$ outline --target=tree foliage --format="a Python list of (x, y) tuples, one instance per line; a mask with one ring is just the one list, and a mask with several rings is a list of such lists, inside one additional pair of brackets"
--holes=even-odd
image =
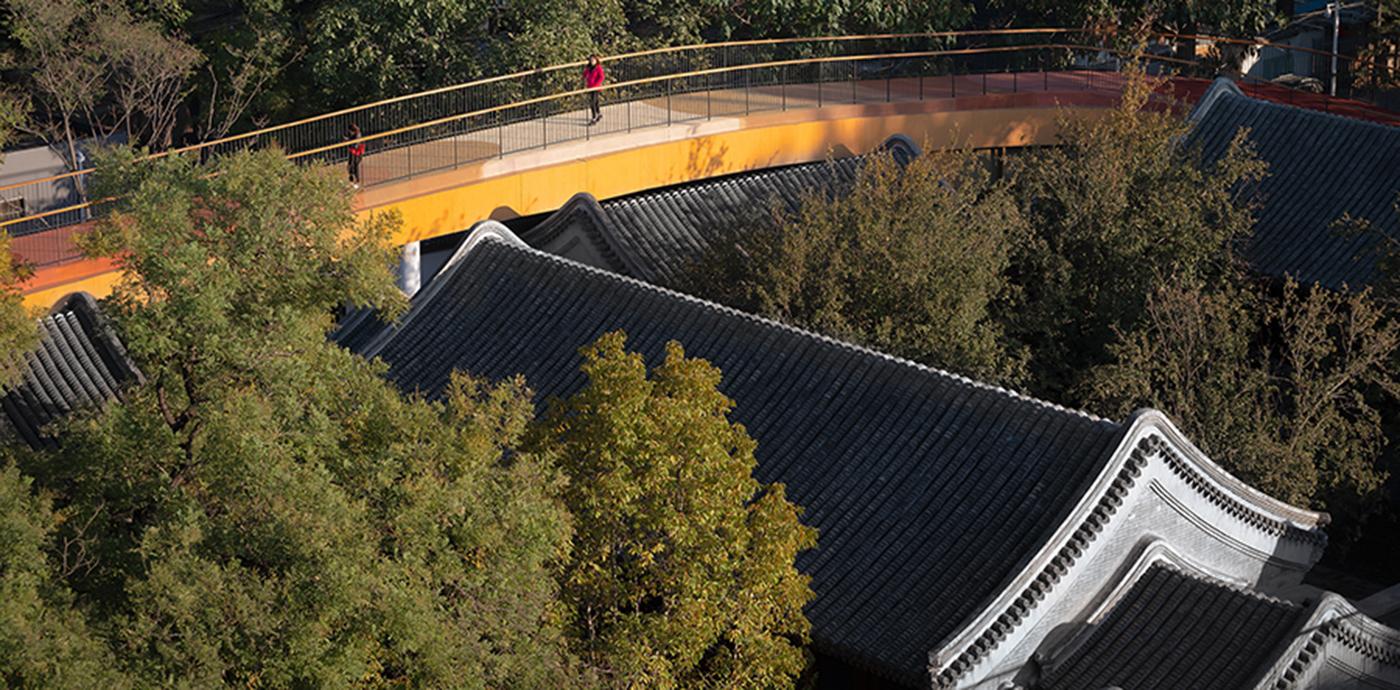
[(1128, 76), (1121, 105), (1096, 121), (1062, 121), (1062, 146), (1027, 157), (1019, 171), (1016, 195), (1035, 232), (1016, 255), (1016, 272), (1025, 291), (1024, 309), (1014, 321), (1011, 330), (1031, 346), (1033, 379), (1041, 392), (1059, 398), (1073, 387), (1076, 373), (1106, 361), (1115, 330), (1128, 329), (1144, 310), (1147, 298), (1164, 286), (1212, 284), (1232, 274), (1234, 244), (1252, 233), (1253, 209), (1237, 191), (1257, 181), (1266, 171), (1241, 133), (1215, 164), (1202, 166), (1198, 150), (1183, 145), (1190, 126), (1178, 114), (1163, 110), (1153, 96), (1154, 82), (1142, 75)]
[(1096, 25), (1122, 27), (1145, 24), (1162, 26), (1167, 30), (1189, 34), (1217, 32), (1227, 36), (1252, 38), (1280, 20), (1279, 3), (1274, 0), (1221, 0), (1217, 2), (1202, 2), (1197, 0), (989, 0), (983, 20), (998, 25), (1024, 26), (1031, 25), (1074, 26)]
[(19, 473), (9, 456), (0, 467), (0, 682), (7, 687), (86, 688), (100, 687), (118, 689), (130, 686), (128, 680), (114, 670), (113, 655), (89, 628), (82, 614), (72, 606), (72, 597), (48, 557), (57, 523), (47, 498), (33, 493), (30, 480)]
[[(134, 166), (129, 151), (102, 160), (97, 183), (104, 193), (121, 192), (117, 208), (103, 220), (90, 248), (118, 254), (123, 277), (105, 306), (148, 382), (105, 408), (70, 419), (60, 448), (29, 455), (20, 465), (55, 505), (51, 521), (35, 498), (25, 505), (33, 536), (49, 529), (48, 559), (63, 564), (48, 616), (67, 616), (60, 595), (64, 585), (115, 663), (104, 665), (136, 686), (391, 686), (504, 688), (567, 685), (572, 676), (554, 573), (567, 553), (569, 525), (553, 470), (537, 457), (516, 451), (534, 409), (520, 381), (489, 385), (459, 376), (439, 403), (403, 396), (382, 378), (383, 369), (339, 349), (325, 339), (330, 309), (344, 301), (379, 304), (393, 313), (392, 252), (383, 244), (393, 220), (355, 224), (344, 185), (313, 170), (295, 168), (274, 151), (227, 157), (215, 174), (180, 160)], [(49, 677), (14, 657), (0, 659), (0, 677)]]
[(799, 509), (786, 500), (782, 484), (762, 485), (753, 478), (755, 443), (742, 427), (726, 419), (734, 404), (717, 390), (721, 373), (705, 361), (686, 357), (679, 343), (669, 343), (665, 360), (649, 377), (641, 355), (624, 351), (625, 335), (611, 332), (581, 351), (588, 384), (577, 394), (552, 408), (538, 432), (537, 448), (553, 457), (569, 481), (563, 495), (576, 524), (572, 556), (561, 578), (575, 649), (607, 687), (688, 688), (790, 687), (806, 665), (803, 647), (810, 629), (801, 609), (812, 597), (807, 578), (793, 568), (796, 554), (815, 545), (815, 531), (799, 523)]
[[(37, 344), (37, 330), (32, 316), (25, 307), (20, 285), (29, 274), (29, 268), (21, 263), (10, 249), (11, 239), (8, 233), (0, 233), (0, 389), (6, 388), (17, 380), (22, 371), (24, 356)], [(22, 97), (12, 92), (0, 90), (0, 152), (4, 149), (26, 117), (26, 102)]]
[(1368, 293), (1335, 293), (1317, 286), (1304, 288), (1289, 280), (1279, 296), (1255, 292), (1241, 276), (1244, 287), (1225, 286), (1216, 290), (1180, 285), (1162, 286), (1148, 301), (1141, 325), (1125, 333), (1110, 347), (1116, 361), (1095, 369), (1086, 381), (1088, 398), (1103, 409), (1123, 415), (1145, 404), (1167, 410), (1208, 454), (1254, 486), (1285, 501), (1356, 516), (1373, 507), (1385, 477), (1379, 458), (1385, 441), (1380, 410), (1400, 392), (1394, 364), (1400, 341), (1400, 327)]
[(1007, 276), (1012, 250), (1027, 240), (1029, 230), (1005, 181), (996, 180), (983, 160), (969, 152), (931, 152), (901, 167), (888, 156), (875, 156), (863, 165), (850, 195), (813, 194), (794, 211), (774, 207), (772, 217), (755, 227), (740, 228), (702, 263), (689, 285), (693, 290), (727, 304), (935, 366), (998, 382), (1020, 382), (1025, 371), (1023, 350), (1007, 340), (997, 318), (1015, 295)]
[(41, 110), (40, 131), (50, 141), (63, 144), (70, 167), (78, 164), (78, 140), (87, 137), (105, 138), (119, 133), (134, 145), (165, 147), (172, 143), (179, 109), (189, 91), (189, 79), (202, 59), (201, 54), (156, 21), (133, 15), (125, 5), (115, 0), (10, 0), (10, 34), (22, 51), (29, 89)]

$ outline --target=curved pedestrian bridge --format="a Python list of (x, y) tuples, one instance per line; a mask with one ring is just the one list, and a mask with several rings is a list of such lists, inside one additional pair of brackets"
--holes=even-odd
[[(204, 159), (239, 149), (278, 146), (299, 163), (346, 167), (349, 144), (365, 144), (357, 209), (364, 214), (398, 211), (404, 219), (399, 244), (455, 233), (482, 219), (503, 220), (555, 210), (579, 191), (601, 199), (732, 173), (865, 153), (898, 132), (926, 147), (1014, 148), (1053, 144), (1064, 119), (1095, 117), (1118, 102), (1123, 80), (1115, 69), (1122, 61), (1115, 51), (1085, 44), (1077, 31), (1037, 29), (888, 36), (754, 41), (657, 50), (608, 58), (609, 81), (602, 89), (602, 120), (589, 125), (588, 91), (578, 88), (575, 63), (401, 97), (156, 155), (198, 155)], [(114, 277), (110, 260), (81, 258), (72, 239), (87, 229), (102, 205), (81, 196), (88, 170), (3, 188), (0, 194), (36, 198), (25, 206), (42, 211), (0, 223), (14, 238), (14, 252), (37, 269), (25, 289), (29, 303), (45, 306), (75, 289), (105, 295)], [(1200, 95), (1207, 83), (1194, 63), (1159, 52), (1145, 56), (1149, 71), (1175, 73), (1168, 85), (1180, 100)], [(357, 140), (345, 138), (351, 123), (364, 132)]]

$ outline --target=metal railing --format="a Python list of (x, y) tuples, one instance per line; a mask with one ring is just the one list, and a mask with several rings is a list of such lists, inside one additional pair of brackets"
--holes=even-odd
[[(851, 103), (892, 102), (1036, 89), (1095, 89), (1096, 70), (1116, 70), (1115, 60), (1137, 56), (1155, 67), (1192, 75), (1204, 68), (1196, 61), (1155, 54), (1131, 56), (1123, 52), (1064, 40), (1078, 31), (1037, 29), (753, 41), (662, 49), (606, 59), (611, 82), (596, 90), (578, 89), (580, 62), (468, 83), (365, 105), (151, 156), (197, 155), (204, 159), (243, 149), (279, 147), (292, 159), (307, 164), (344, 165), (352, 142), (367, 146), (360, 172), (366, 186), (384, 184), (516, 153), (612, 133), (734, 115)], [(69, 232), (51, 232), (89, 219), (95, 204), (80, 197), (90, 169), (0, 188), (0, 198), (21, 189), (63, 190), (60, 202), (24, 217), (0, 223), (16, 239), (16, 252), (38, 266), (78, 258)], [(603, 120), (588, 125), (589, 101), (597, 95), (605, 104)], [(360, 126), (362, 136), (349, 141), (343, 134), (351, 121)], [(1097, 87), (1110, 87), (1100, 72)], [(905, 48), (896, 52), (859, 48)]]

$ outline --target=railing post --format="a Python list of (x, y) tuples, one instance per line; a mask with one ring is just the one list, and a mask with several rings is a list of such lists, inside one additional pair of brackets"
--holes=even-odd
[(542, 148), (547, 149), (548, 142), (547, 129), (547, 111), (546, 107), (547, 103), (541, 103), (541, 109), (542, 115), (541, 119), (542, 127)]
[(707, 120), (712, 120), (711, 86), (710, 79), (710, 75), (707, 73), (705, 77), (706, 85), (706, 98)]
[(818, 62), (817, 67), (818, 74), (817, 77), (817, 106), (819, 109), (823, 106), (822, 95), (822, 75), (824, 63)]
[(887, 103), (891, 102), (891, 93), (892, 73), (887, 71), (886, 96), (886, 101)]
[(851, 103), (853, 104), (857, 103), (857, 66), (855, 61), (852, 61), (851, 80)]
[(629, 134), (632, 130), (632, 98), (627, 98), (626, 103), (627, 129)]
[(751, 76), (751, 71), (745, 69), (745, 115), (748, 116), (751, 112), (750, 98)]
[(671, 79), (666, 79), (666, 97), (667, 125), (669, 128), (672, 124), (672, 110), (671, 91), (672, 93)]
[(787, 66), (783, 65), (781, 69), (780, 78), (781, 110), (785, 112), (786, 110), (786, 98)]

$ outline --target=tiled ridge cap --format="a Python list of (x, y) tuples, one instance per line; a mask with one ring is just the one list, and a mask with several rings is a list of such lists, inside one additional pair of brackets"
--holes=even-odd
[(585, 232), (595, 240), (599, 249), (611, 264), (622, 266), (629, 272), (636, 273), (637, 269), (625, 252), (619, 251), (613, 220), (601, 201), (588, 192), (578, 192), (571, 197), (557, 210), (530, 230), (520, 233), (519, 237), (526, 244), (532, 246), (547, 244), (559, 236), (573, 221), (576, 214), (585, 216), (588, 226)]
[[(1142, 439), (1149, 451), (1157, 453), (1164, 458), (1169, 469), (1198, 493), (1227, 513), (1253, 527), (1268, 534), (1317, 546), (1324, 546), (1327, 540), (1320, 532), (1302, 529), (1291, 522), (1270, 516), (1266, 510), (1294, 507), (1272, 498), (1279, 506), (1250, 505), (1259, 502), (1256, 498), (1240, 490), (1249, 486), (1226, 472), (1223, 477), (1213, 476), (1199, 462), (1184, 458), (1163, 438), (1155, 434)], [(1228, 490), (1223, 490), (1215, 484), (1225, 484)], [(1227, 484), (1228, 479), (1234, 486)]]
[(1285, 607), (1299, 613), (1308, 608), (1306, 604), (1271, 595), (1250, 587), (1218, 578), (1185, 568), (1171, 560), (1157, 560), (1150, 565), (1149, 569), (1158, 568), (1172, 571), (1181, 576), (1201, 583), (1228, 590), (1235, 594), (1273, 605)]
[(1290, 647), (1291, 659), (1286, 656), (1280, 662), (1281, 668), (1272, 687), (1278, 690), (1290, 690), (1297, 687), (1305, 679), (1307, 670), (1324, 659), (1323, 650), (1329, 639), (1368, 659), (1400, 670), (1400, 632), (1373, 619), (1357, 610), (1349, 601), (1333, 593), (1326, 593), (1318, 602), (1313, 613), (1304, 625), (1304, 630), (1311, 628), (1312, 632), (1305, 638), (1297, 641)]
[(1239, 88), (1235, 82), (1227, 77), (1217, 77), (1189, 115), (1187, 119), (1193, 123), (1198, 123), (1209, 115), (1216, 107), (1219, 102), (1225, 100), (1239, 100), (1251, 107), (1263, 110), (1271, 109), (1289, 112), (1299, 117), (1309, 118), (1326, 123), (1344, 123), (1349, 127), (1392, 132), (1397, 128), (1392, 125), (1299, 106), (1250, 96)]
[(1289, 522), (1270, 517), (1263, 507), (1252, 506), (1218, 489), (1197, 462), (1182, 459), (1162, 436), (1160, 430), (1155, 429), (1140, 439), (1079, 526), (998, 617), (941, 670), (930, 668), (934, 687), (951, 687), (999, 644), (1044, 600), (1109, 523), (1153, 454), (1162, 456), (1170, 469), (1205, 498), (1252, 527), (1273, 535), (1316, 545), (1325, 544), (1325, 537), (1317, 532), (1301, 529)]
[(1196, 123), (1206, 117), (1220, 99), (1228, 95), (1246, 97), (1232, 78), (1221, 76), (1214, 79), (1211, 84), (1192, 109), (1187, 118), (1189, 122)]
[(130, 357), (123, 343), (117, 334), (110, 321), (100, 309), (95, 298), (89, 292), (79, 291), (63, 296), (43, 318), (47, 319), (64, 312), (70, 312), (74, 314), (87, 332), (96, 350), (119, 379), (124, 376), (130, 378), (129, 385), (142, 385), (146, 378)]
[(701, 190), (710, 190), (736, 184), (760, 184), (769, 179), (783, 179), (794, 171), (820, 165), (853, 165), (858, 168), (873, 155), (890, 155), (901, 167), (922, 154), (921, 148), (907, 135), (896, 133), (868, 152), (839, 158), (828, 157), (814, 161), (734, 172), (673, 185), (657, 190), (644, 190), (601, 201), (589, 192), (578, 192), (537, 225), (517, 234), (526, 244), (535, 247), (551, 242), (570, 225), (576, 213), (586, 217), (591, 226), (588, 230), (612, 265), (623, 266), (633, 277), (647, 274), (629, 253), (618, 249), (625, 243), (619, 242), (617, 222), (608, 208), (620, 204), (654, 205), (672, 202), (677, 199), (688, 199)]
[[(610, 280), (698, 305), (708, 310), (733, 316), (795, 334), (867, 356), (879, 358), (947, 378), (973, 388), (987, 390), (1013, 399), (1031, 403), (1045, 409), (1078, 416), (1100, 424), (1118, 426), (1117, 422), (1084, 411), (1066, 407), (1030, 396), (1022, 393), (892, 355), (752, 314), (630, 277), (608, 271), (535, 249), (523, 244), (516, 244), (494, 233), (481, 238), (482, 242), (495, 242), (513, 250), (533, 255), (555, 263), (592, 273)], [(455, 270), (457, 257), (453, 257), (451, 268)]]

